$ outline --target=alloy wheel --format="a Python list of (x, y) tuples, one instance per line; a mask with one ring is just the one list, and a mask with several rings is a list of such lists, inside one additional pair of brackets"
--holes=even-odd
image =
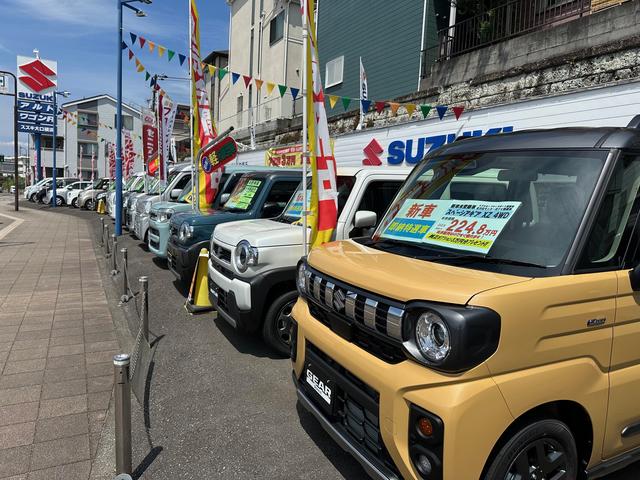
[(526, 445), (518, 454), (509, 468), (505, 480), (568, 480), (567, 473), (568, 467), (566, 454), (561, 444), (555, 440), (550, 438), (541, 438)]
[(290, 347), (291, 341), (292, 310), (297, 300), (292, 301), (288, 302), (280, 309), (276, 318), (276, 327), (277, 337), (281, 343)]

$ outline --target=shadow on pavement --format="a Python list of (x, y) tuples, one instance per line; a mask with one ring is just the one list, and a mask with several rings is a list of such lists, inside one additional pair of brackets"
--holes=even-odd
[(223, 319), (219, 317), (213, 320), (218, 329), (224, 336), (235, 348), (238, 352), (261, 358), (279, 359), (286, 358), (278, 354), (269, 348), (258, 334), (244, 334), (237, 331), (232, 327)]

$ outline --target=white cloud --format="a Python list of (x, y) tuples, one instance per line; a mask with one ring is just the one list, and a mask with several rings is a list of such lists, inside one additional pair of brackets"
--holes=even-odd
[(24, 12), (35, 13), (40, 19), (68, 24), (83, 25), (89, 26), (95, 28), (110, 22), (105, 22), (106, 19), (113, 18), (116, 12), (111, 2), (106, 2), (103, 0), (8, 0), (9, 8), (13, 8)]

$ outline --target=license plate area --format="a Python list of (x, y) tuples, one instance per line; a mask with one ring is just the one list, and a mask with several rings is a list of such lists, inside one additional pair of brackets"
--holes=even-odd
[(303, 382), (307, 391), (312, 395), (315, 400), (316, 405), (320, 406), (327, 414), (332, 414), (335, 406), (335, 382), (330, 373), (319, 365), (318, 363), (308, 362), (303, 373)]

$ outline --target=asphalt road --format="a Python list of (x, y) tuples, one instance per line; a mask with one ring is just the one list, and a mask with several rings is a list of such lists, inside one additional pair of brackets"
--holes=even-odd
[[(214, 320), (212, 313), (190, 317), (183, 307), (185, 295), (163, 263), (155, 260), (142, 244), (128, 236), (123, 236), (118, 247), (128, 247), (130, 277), (134, 279), (141, 275), (148, 275), (150, 288), (150, 328), (156, 344), (149, 380), (149, 394), (142, 408), (133, 406), (134, 477), (149, 479), (257, 478), (264, 479), (364, 479), (366, 475), (359, 465), (332, 442), (313, 418), (298, 407), (291, 381), (290, 360), (274, 357), (258, 338), (244, 337), (237, 334), (221, 320)], [(133, 302), (122, 308), (116, 304), (120, 294), (120, 275), (113, 280), (106, 274), (104, 279), (114, 311), (126, 313), (133, 331), (137, 330)], [(607, 478), (607, 480), (630, 480), (640, 478), (640, 463)], [(62, 208), (58, 214), (84, 215), (99, 230), (99, 217), (94, 213)], [(134, 280), (132, 290), (139, 290)]]

